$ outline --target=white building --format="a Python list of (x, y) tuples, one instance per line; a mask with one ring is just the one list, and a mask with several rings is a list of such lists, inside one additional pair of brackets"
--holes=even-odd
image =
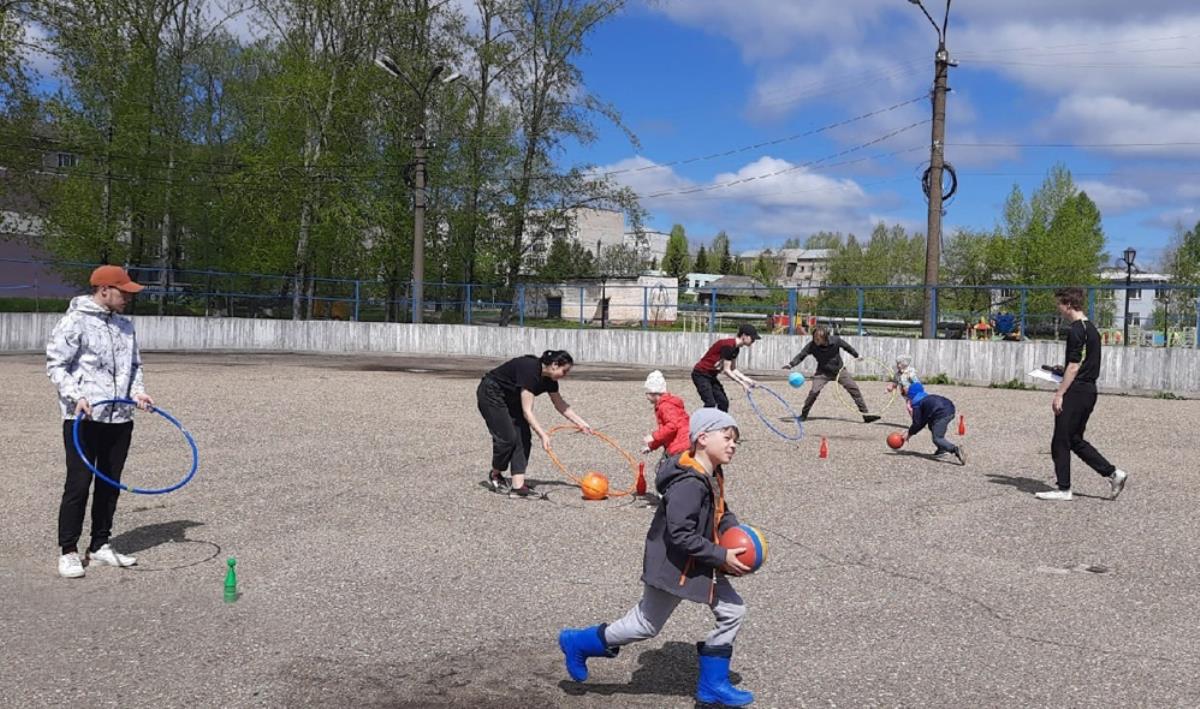
[(627, 232), (625, 236), (625, 244), (638, 250), (643, 260), (647, 263), (653, 263), (660, 267), (665, 256), (670, 235), (660, 231), (643, 231)]
[(687, 273), (684, 278), (684, 283), (686, 287), (686, 293), (690, 295), (696, 295), (703, 287), (723, 277), (721, 274), (701, 273)]
[(559, 216), (545, 218), (542, 212), (532, 211), (527, 218), (524, 236), (525, 253), (522, 262), (522, 273), (526, 275), (536, 273), (546, 261), (551, 244), (557, 238), (573, 238), (597, 258), (604, 247), (627, 244), (624, 215), (621, 211), (587, 208), (574, 208)]
[(781, 264), (780, 275), (776, 285), (792, 288), (796, 287), (800, 296), (815, 296), (819, 294), (819, 290), (829, 282), (829, 264), (835, 253), (833, 249), (783, 249), (778, 254)]
[[(1128, 324), (1132, 327), (1153, 327), (1154, 312), (1163, 306), (1168, 291), (1161, 286), (1170, 285), (1171, 277), (1165, 274), (1134, 271), (1132, 275), (1128, 294), (1129, 298)], [(1126, 315), (1125, 306), (1126, 296), (1125, 281), (1127, 272), (1123, 269), (1104, 269), (1099, 275), (1103, 283), (1108, 286), (1121, 286), (1115, 289), (1107, 288), (1097, 292), (1097, 307), (1106, 300), (1111, 302), (1112, 320), (1113, 327), (1120, 329), (1124, 327)]]

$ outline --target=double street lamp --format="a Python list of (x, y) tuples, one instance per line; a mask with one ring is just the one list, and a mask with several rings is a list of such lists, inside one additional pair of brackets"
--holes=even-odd
[[(410, 80), (393, 60), (385, 55), (379, 55), (374, 63), (394, 78), (401, 80), (417, 96), (420, 112), (420, 118), (414, 138), (414, 218), (412, 278), (412, 323), (421, 323), (423, 318), (424, 244), (425, 236), (426, 180), (425, 167), (427, 158), (426, 125), (429, 89), (445, 70), (444, 64), (434, 66), (423, 84), (417, 84)], [(439, 80), (444, 86), (462, 77), (460, 73), (453, 72)]]
[(1124, 251), (1121, 259), (1117, 260), (1117, 265), (1124, 265), (1126, 269), (1126, 284), (1124, 304), (1123, 343), (1126, 347), (1129, 342), (1129, 325), (1130, 315), (1129, 311), (1130, 303), (1130, 292), (1132, 271), (1135, 265), (1136, 251), (1133, 247), (1127, 247)]

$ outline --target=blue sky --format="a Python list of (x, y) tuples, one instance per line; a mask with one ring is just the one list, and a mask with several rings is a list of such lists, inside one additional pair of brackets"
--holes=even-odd
[[(916, 6), (902, 0), (814, 0), (785, 4), (772, 0), (635, 0), (630, 9), (593, 35), (582, 64), (588, 89), (617, 107), (642, 144), (633, 147), (621, 131), (600, 121), (598, 141), (566, 150), (564, 164), (592, 163), (644, 196), (707, 187), (701, 192), (644, 198), (651, 227), (667, 231), (673, 223), (683, 223), (692, 239), (707, 239), (724, 228), (739, 249), (770, 246), (823, 229), (866, 235), (878, 220), (925, 231), (926, 206), (918, 180), (928, 160), (929, 123), (902, 130), (928, 118), (936, 33)], [(946, 157), (957, 168), (961, 186), (945, 217), (945, 229), (992, 227), (1014, 182), (1029, 195), (1054, 163), (1063, 162), (1102, 209), (1110, 253), (1132, 245), (1152, 264), (1168, 244), (1177, 221), (1189, 227), (1200, 219), (1200, 94), (1194, 78), (1200, 68), (1200, 6), (1180, 0), (1054, 0), (962, 0), (952, 7), (947, 47), (961, 66), (951, 70)], [(919, 98), (915, 101), (834, 129), (712, 159), (674, 163), (787, 137)], [(927, 0), (926, 6), (940, 21), (943, 0)], [(757, 178), (727, 187), (712, 187), (743, 178)], [(867, 148), (858, 146), (897, 133)]]

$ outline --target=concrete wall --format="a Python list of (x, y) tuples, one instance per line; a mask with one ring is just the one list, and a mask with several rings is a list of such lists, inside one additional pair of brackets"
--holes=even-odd
[[(709, 333), (649, 332), (620, 330), (568, 330), (373, 323), (139, 316), (136, 320), (140, 346), (146, 350), (242, 350), (347, 353), (354, 352), (471, 355), (499, 358), (551, 349), (568, 349), (579, 362), (610, 362), (655, 367), (691, 367), (713, 340)], [(955, 380), (978, 384), (1001, 383), (1017, 378), (1030, 385), (1025, 373), (1043, 364), (1061, 363), (1065, 345), (1052, 342), (1001, 342), (850, 337), (846, 340), (862, 354), (890, 362), (899, 353), (911, 354), (919, 373), (927, 377), (941, 372)], [(1200, 395), (1200, 352), (1195, 350), (1105, 347), (1100, 387), (1108, 391), (1145, 392), (1167, 391), (1182, 395)], [(1, 313), (0, 318), (0, 352), (42, 351), (58, 314)], [(740, 367), (749, 370), (780, 370), (801, 348), (808, 338), (769, 335), (740, 356)], [(800, 369), (812, 370), (812, 359)]]

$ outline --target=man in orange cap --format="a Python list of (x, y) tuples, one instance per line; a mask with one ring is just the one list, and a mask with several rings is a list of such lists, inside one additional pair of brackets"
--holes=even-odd
[[(82, 413), (85, 417), (81, 424), (81, 444), (100, 471), (119, 482), (131, 441), (133, 412), (131, 405), (106, 405), (93, 407), (92, 402), (123, 398), (135, 400), (139, 409), (148, 409), (154, 402), (146, 393), (133, 322), (122, 314), (134, 294), (144, 289), (119, 266), (107, 265), (96, 268), (91, 275), (92, 294), (74, 297), (67, 312), (54, 329), (47, 344), (47, 374), (58, 390), (63, 423), (62, 429), (67, 465), (67, 474), (58, 517), (59, 575), (67, 579), (85, 576), (84, 566), (77, 549), (93, 476), (84, 461), (79, 457), (74, 444), (73, 429), (75, 416)], [(117, 553), (109, 543), (119, 489), (99, 480), (92, 495), (92, 530), (87, 556), (92, 564), (128, 567), (137, 563), (135, 558)]]

